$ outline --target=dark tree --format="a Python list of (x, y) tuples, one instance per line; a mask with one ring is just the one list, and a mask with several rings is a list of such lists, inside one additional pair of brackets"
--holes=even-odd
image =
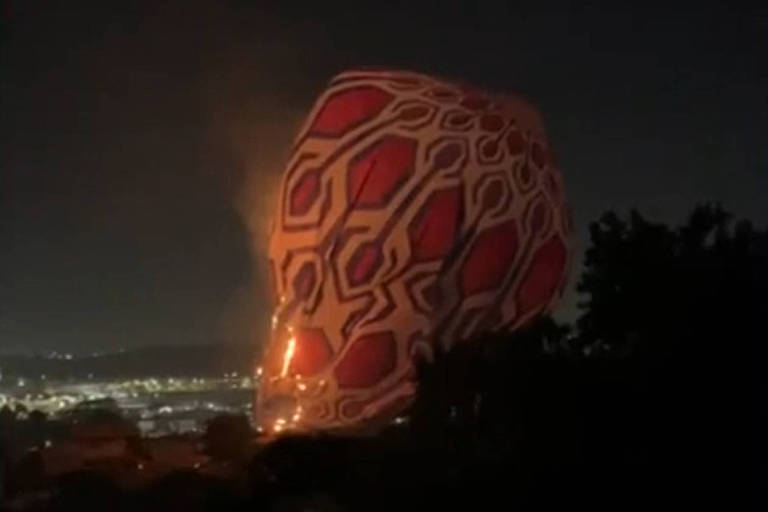
[(247, 418), (243, 415), (231, 415), (223, 414), (215, 417), (208, 421), (204, 438), (206, 452), (215, 459), (229, 461), (240, 461), (249, 456), (250, 452), (250, 442), (252, 438), (252, 431)]
[(30, 426), (37, 427), (44, 425), (47, 420), (47, 416), (44, 412), (37, 410), (33, 410), (28, 417), (28, 422)]
[(675, 229), (648, 221), (634, 210), (626, 221), (609, 212), (591, 226), (592, 245), (587, 251), (579, 291), (589, 295), (578, 323), (579, 342), (593, 352), (626, 359), (621, 377), (634, 397), (633, 407), (637, 409), (637, 427), (629, 431), (631, 442), (644, 445), (657, 473), (672, 487), (712, 485), (711, 489), (724, 489), (726, 483), (742, 489), (731, 498), (748, 496), (742, 487), (752, 480), (757, 414), (765, 409), (755, 390), (765, 390), (760, 367), (765, 355), (767, 297), (768, 231), (757, 230), (748, 222), (731, 223), (731, 216), (715, 205), (697, 206), (685, 224)]
[[(759, 354), (764, 351), (766, 299), (767, 234), (743, 222), (731, 225), (730, 216), (717, 206), (697, 207), (683, 226), (675, 228), (649, 221), (633, 211), (626, 220), (610, 212), (591, 226), (592, 244), (588, 250), (579, 290), (588, 295), (575, 333), (545, 317), (511, 335), (486, 336), (458, 346), (420, 369), (420, 393), (412, 413), (412, 443), (434, 447), (430, 455), (436, 461), (447, 454), (450, 462), (436, 463), (433, 469), (447, 481), (463, 482), (481, 494), (507, 489), (518, 504), (550, 502), (608, 503), (626, 496), (642, 496), (650, 505), (665, 495), (680, 502), (708, 502), (717, 493), (734, 504), (748, 500), (744, 487), (754, 478), (749, 458), (754, 452), (755, 410), (755, 393)], [(453, 480), (441, 469), (446, 464), (458, 469), (462, 476)], [(558, 489), (558, 495), (548, 494), (545, 489)]]
[(578, 285), (578, 291), (588, 296), (582, 305), (583, 313), (578, 322), (579, 337), (582, 343), (621, 353), (635, 349), (653, 357), (712, 355), (714, 351), (721, 355), (749, 350), (760, 327), (755, 322), (758, 311), (766, 311), (765, 278), (767, 232), (755, 230), (748, 222), (739, 222), (731, 229), (730, 216), (718, 206), (704, 205), (696, 208), (683, 226), (673, 229), (661, 224), (649, 222), (634, 210), (626, 222), (611, 211), (590, 226), (592, 244), (585, 254), (584, 271)]
[(9, 405), (4, 405), (0, 410), (0, 426), (4, 430), (10, 428), (10, 426), (15, 420), (15, 415), (13, 411)]

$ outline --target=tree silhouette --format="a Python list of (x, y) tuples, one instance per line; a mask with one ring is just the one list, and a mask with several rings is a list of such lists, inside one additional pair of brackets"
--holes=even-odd
[(249, 445), (252, 433), (248, 419), (243, 415), (223, 414), (215, 417), (208, 421), (203, 439), (206, 451), (213, 459), (228, 461), (238, 461), (250, 454)]
[(0, 426), (4, 430), (8, 429), (15, 420), (15, 415), (13, 411), (10, 406), (6, 404), (0, 410)]
[[(768, 338), (764, 316), (767, 306), (768, 231), (757, 230), (748, 222), (731, 223), (731, 216), (718, 206), (706, 204), (696, 207), (685, 224), (675, 229), (648, 221), (634, 210), (626, 222), (610, 212), (590, 227), (592, 245), (585, 254), (585, 269), (577, 289), (589, 295), (577, 324), (580, 344), (626, 360), (621, 378), (635, 394), (638, 421), (645, 427), (631, 432), (648, 447), (648, 455), (668, 483), (677, 480), (702, 484), (718, 475), (720, 487), (727, 481), (742, 485), (748, 481), (749, 455), (754, 453), (753, 427), (757, 425), (755, 392), (760, 382), (757, 364), (765, 354), (764, 343)], [(725, 467), (733, 468), (726, 476), (720, 470)]]
[[(712, 355), (712, 350), (731, 352), (744, 349), (756, 332), (754, 323), (757, 304), (765, 305), (765, 278), (755, 279), (765, 271), (765, 245), (768, 232), (755, 230), (748, 222), (740, 222), (730, 230), (730, 216), (720, 206), (705, 204), (695, 208), (685, 225), (675, 229), (648, 221), (635, 211), (631, 211), (628, 223), (611, 211), (590, 226), (592, 246), (585, 253), (584, 272), (578, 284), (578, 291), (589, 296), (581, 305), (583, 313), (577, 322), (580, 342), (622, 352), (637, 350), (651, 357), (694, 357), (698, 355)], [(715, 341), (715, 334), (722, 337)]]
[[(451, 454), (455, 466), (464, 466), (464, 479), (480, 476), (486, 483), (504, 473), (517, 481), (503, 484), (524, 500), (534, 498), (543, 483), (579, 494), (599, 480), (601, 491), (583, 496), (585, 502), (640, 493), (650, 501), (664, 495), (690, 500), (704, 497), (696, 488), (725, 489), (748, 484), (749, 454), (754, 453), (755, 405), (755, 379), (760, 349), (764, 356), (766, 298), (767, 234), (742, 221), (732, 226), (730, 216), (717, 205), (701, 205), (680, 228), (651, 222), (635, 211), (626, 220), (611, 211), (591, 226), (591, 240), (578, 290), (588, 295), (575, 333), (545, 317), (511, 335), (489, 335), (455, 347), (420, 369), (420, 392), (412, 412), (412, 442)], [(485, 493), (492, 491), (478, 483)]]

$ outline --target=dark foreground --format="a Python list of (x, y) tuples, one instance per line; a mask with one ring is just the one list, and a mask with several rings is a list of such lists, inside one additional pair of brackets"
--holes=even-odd
[(39, 493), (26, 493), (24, 500), (7, 502), (18, 510), (198, 511), (203, 510), (332, 511), (361, 510), (554, 510), (565, 506), (604, 510), (686, 510), (707, 504), (729, 510), (759, 510), (760, 475), (746, 399), (739, 399), (736, 381), (724, 384), (693, 371), (670, 367), (647, 368), (630, 360), (580, 359), (524, 354), (524, 339), (507, 361), (501, 353), (480, 361), (468, 354), (439, 362), (425, 374), (423, 393), (408, 422), (369, 438), (286, 437), (257, 448), (255, 454), (239, 456), (233, 448), (213, 450), (212, 462), (197, 470), (176, 471), (138, 486), (126, 486), (99, 469), (74, 472), (55, 479)]
[(35, 499), (8, 504), (32, 510), (265, 510), (269, 511), (404, 510), (548, 510), (582, 508), (590, 510), (767, 510), (768, 444), (765, 440), (768, 394), (765, 366), (768, 335), (768, 233), (743, 222), (731, 226), (728, 214), (707, 205), (694, 211), (685, 225), (673, 228), (648, 222), (635, 212), (626, 221), (610, 213), (591, 225), (592, 245), (587, 252), (579, 288), (589, 298), (575, 327), (559, 326), (547, 318), (512, 336), (469, 341), (421, 368), (419, 397), (410, 412), (409, 422), (367, 438), (283, 438), (252, 452), (247, 449), (248, 428), (221, 429), (218, 446), (210, 424), (207, 441), (212, 463), (193, 470), (177, 471), (135, 487), (122, 486), (97, 470), (80, 471), (52, 480)]

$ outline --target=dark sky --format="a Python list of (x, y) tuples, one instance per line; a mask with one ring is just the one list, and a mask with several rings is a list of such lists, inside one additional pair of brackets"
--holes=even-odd
[[(636, 207), (653, 219), (677, 223), (700, 200), (720, 200), (730, 211), (764, 225), (768, 220), (768, 11), (751, 11), (730, 2), (691, 9), (562, 8), (535, 2), (537, 9), (437, 2), (419, 7), (391, 7), (389, 2), (359, 2), (356, 9), (316, 7), (313, 11), (281, 11), (243, 2), (49, 2), (5, 0), (0, 45), (0, 350), (41, 349), (93, 350), (156, 344), (243, 341), (260, 337), (266, 312), (260, 256), (270, 194), (297, 125), (326, 79), (343, 68), (363, 64), (394, 66), (464, 78), (491, 89), (516, 91), (532, 99), (543, 112), (563, 169), (583, 248), (589, 222), (608, 209)], [(573, 316), (575, 299), (570, 293), (560, 314)]]

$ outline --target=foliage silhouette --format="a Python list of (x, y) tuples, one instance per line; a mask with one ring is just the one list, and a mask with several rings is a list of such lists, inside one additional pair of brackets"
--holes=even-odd
[(207, 454), (216, 460), (229, 461), (238, 461), (250, 454), (249, 445), (252, 433), (248, 419), (243, 415), (223, 414), (210, 419), (207, 424), (203, 440)]

